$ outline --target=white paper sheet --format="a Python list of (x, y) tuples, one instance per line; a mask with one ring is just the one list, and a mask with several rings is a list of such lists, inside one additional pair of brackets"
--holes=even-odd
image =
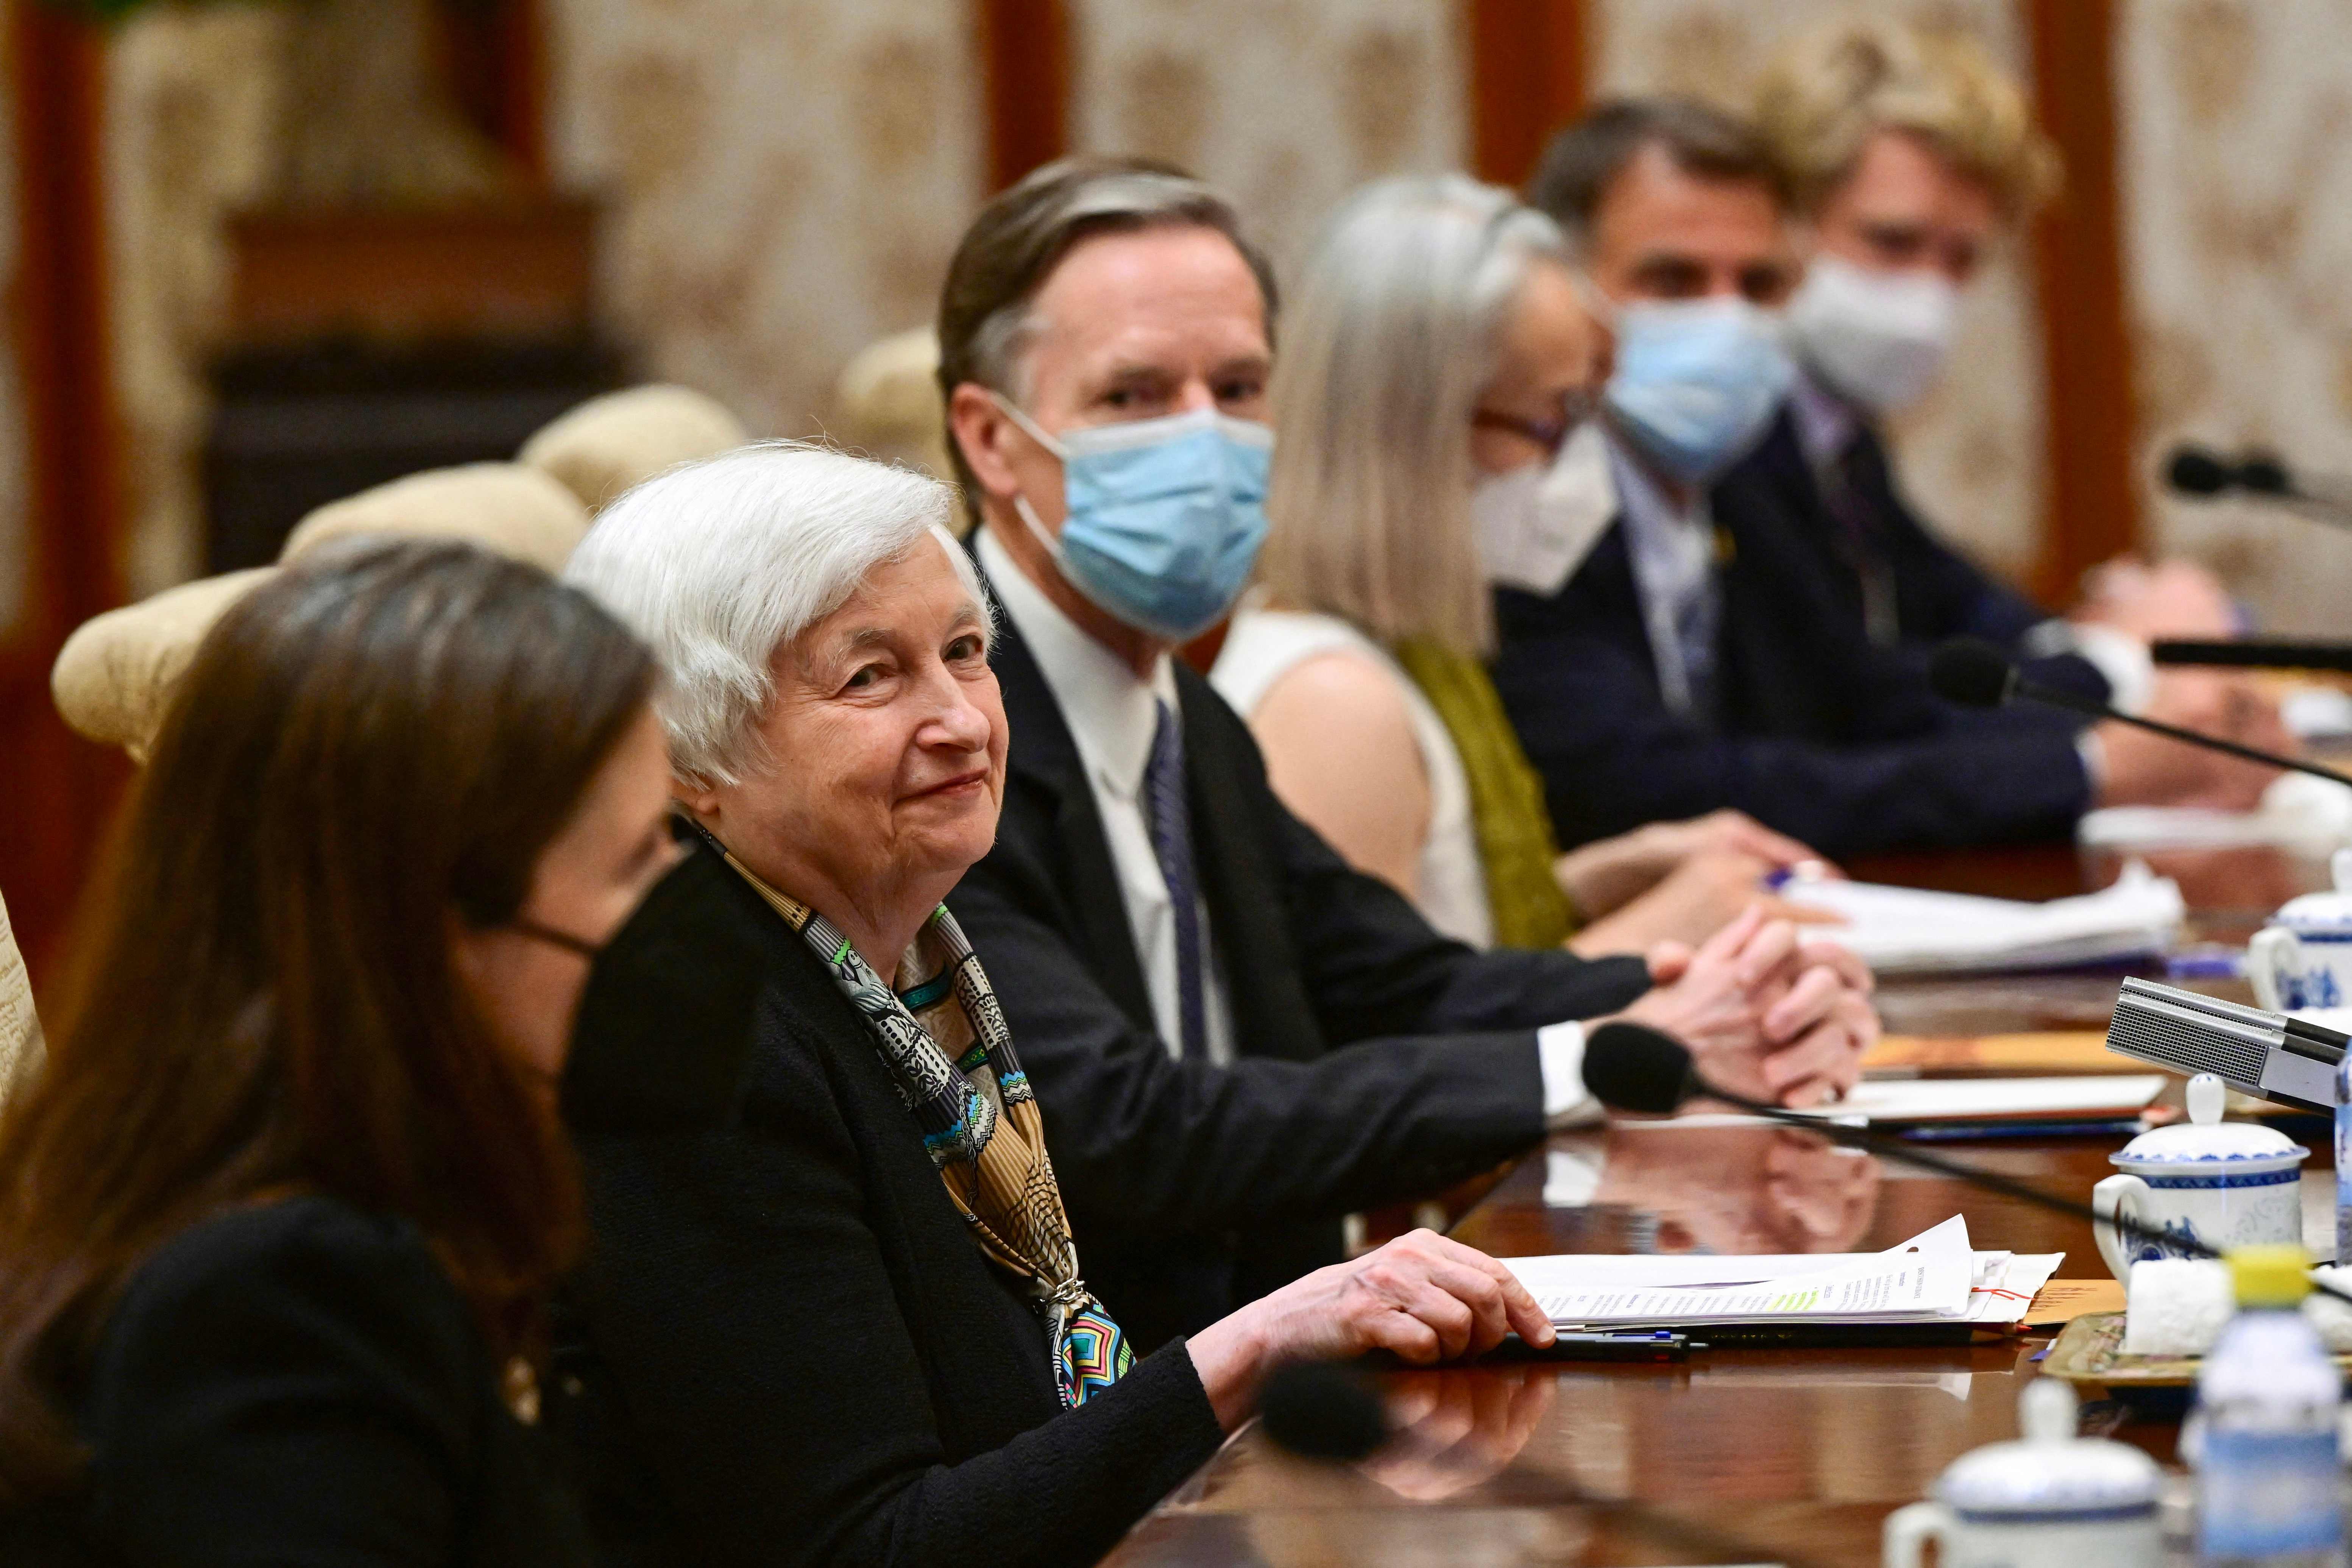
[(2145, 1109), (2163, 1089), (2165, 1075), (2152, 1073), (2006, 1079), (1895, 1079), (1862, 1081), (1835, 1105), (1797, 1112), (1815, 1118), (1866, 1118), (1874, 1122), (1921, 1122), (2071, 1115), (2133, 1115)]
[(2352, 841), (2352, 791), (2330, 781), (2300, 773), (2285, 773), (2270, 784), (2256, 812), (2233, 813), (2191, 808), (2145, 806), (2109, 807), (2088, 813), (2078, 823), (2077, 838), (2081, 844), (2112, 847), (2205, 847), (2277, 844), (2317, 856)]
[(1810, 934), (1848, 945), (1882, 973), (1980, 972), (2052, 967), (2158, 952), (2168, 947), (2185, 920), (2185, 905), (2177, 885), (2134, 860), (2115, 885), (2096, 893), (2038, 903), (1829, 879), (1792, 878), (1780, 890), (1786, 899), (1843, 915), (1847, 924), (1819, 927)]
[(1976, 1283), (1990, 1271), (1969, 1247), (1965, 1219), (1958, 1215), (1884, 1253), (1761, 1258), (1639, 1258), (1568, 1255), (1505, 1260), (1557, 1324), (1619, 1327), (1749, 1323), (1906, 1323), (1972, 1321)]

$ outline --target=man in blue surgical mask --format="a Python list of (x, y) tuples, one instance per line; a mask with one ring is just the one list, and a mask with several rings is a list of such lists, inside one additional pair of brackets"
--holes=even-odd
[(2237, 633), (2234, 607), (2210, 574), (2188, 562), (2114, 562), (2090, 574), (2085, 600), (2061, 620), (1947, 543), (1913, 510), (1891, 464), (1880, 426), (1929, 393), (1958, 342), (1963, 296), (2057, 184), (2055, 153), (2034, 125), (2023, 90), (1973, 41), (1961, 35), (1925, 33), (1886, 17), (1853, 16), (1798, 36), (1766, 68), (1756, 96), (1758, 128), (1790, 176), (1812, 247), (1804, 279), (1788, 307), (1791, 342), (1801, 368), (1790, 404), (1801, 466), (1782, 468), (1784, 480), (1813, 494), (1822, 572), (1877, 646), (1928, 647), (1950, 636), (1983, 637), (2031, 656), (2073, 652), (2089, 659), (2115, 704), (2137, 712), (2158, 695), (2146, 644), (2156, 637), (2221, 637)]
[[(1563, 842), (1606, 837), (1643, 821), (1734, 806), (1830, 854), (2061, 836), (2095, 804), (2181, 804), (2243, 809), (2258, 798), (2268, 774), (2110, 725), (2083, 732), (2068, 719), (2032, 713), (1960, 714), (1931, 696), (1919, 658), (1874, 646), (1821, 571), (1814, 503), (1769, 477), (1801, 458), (1785, 406), (1798, 374), (1783, 309), (1799, 280), (1781, 170), (1748, 125), (1695, 100), (1654, 98), (1609, 103), (1554, 139), (1528, 195), (1581, 245), (1590, 274), (1615, 310), (1616, 363), (1605, 402), (1610, 453), (1583, 502), (1605, 525), (1579, 533), (1591, 546), (1540, 583), (1498, 577), (1496, 686), (1547, 789)], [(2213, 712), (2184, 704), (2166, 716), (2203, 728), (2237, 729), (2217, 688)]]
[(996, 847), (950, 897), (1020, 1041), (1090, 1285), (1143, 1351), (1340, 1255), (1343, 1215), (1433, 1192), (1531, 1145), (1549, 1118), (1593, 1113), (1582, 1079), (1584, 1021), (1620, 1013), (1681, 1035), (1761, 1093), (1815, 1101), (1853, 1079), (1856, 1051), (1875, 1034), (1864, 972), (1833, 948), (1751, 917), (1703, 947), (1587, 962), (1565, 952), (1478, 952), (1439, 936), (1390, 886), (1355, 870), (1279, 805), (1244, 722), (1170, 652), (1225, 614), (1248, 579), (1263, 533), (1274, 297), (1269, 273), (1220, 196), (1162, 165), (1097, 158), (1047, 166), (991, 202), (959, 247), (942, 294), (940, 373), (955, 460), (975, 518), (972, 550), (1003, 615), (993, 655), (1012, 743)]

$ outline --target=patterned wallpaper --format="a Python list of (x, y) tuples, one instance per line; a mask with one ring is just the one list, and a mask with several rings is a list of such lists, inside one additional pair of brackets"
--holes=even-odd
[[(761, 430), (803, 434), (823, 426), (837, 371), (868, 341), (929, 319), (940, 267), (982, 194), (982, 116), (967, 0), (548, 0), (552, 160), (562, 183), (604, 198), (604, 295), (617, 332), (644, 350), (649, 372), (709, 389)], [(2352, 0), (2125, 0), (2118, 39), (2132, 320), (2138, 339), (2144, 475), (2177, 436), (2269, 443), (2317, 468), (2352, 474), (2352, 84), (2340, 65)], [(1294, 261), (1335, 202), (1365, 177), (1457, 163), (1466, 142), (1464, 48), (1454, 0), (1071, 0), (1076, 81), (1069, 117), (1078, 146), (1152, 152), (1187, 163), (1234, 193), (1280, 261)], [(205, 412), (195, 368), (217, 325), (226, 258), (219, 220), (268, 179), (278, 32), (268, 5), (154, 6), (117, 34), (107, 89), (116, 370), (131, 438), (129, 575), (142, 592), (186, 575), (196, 559), (195, 460)], [(2011, 254), (1971, 293), (1964, 344), (1946, 385), (1898, 433), (1911, 487), (1941, 525), (1998, 565), (2020, 571), (2032, 560), (2042, 492), (2040, 355), (2031, 280)], [(1848, 0), (1590, 0), (1598, 91), (1678, 87), (1739, 100), (1757, 61), (1783, 35), (1843, 10)], [(2332, 630), (2335, 585), (2352, 581), (2352, 537), (2233, 505), (2195, 507), (2149, 495), (2161, 542), (2212, 562), (2276, 628)], [(21, 586), (17, 391), (0, 364), (0, 626)], [(2026, 50), (2014, 0), (1884, 0), (1927, 21), (1968, 26), (2020, 68)]]
[(201, 369), (225, 322), (232, 259), (223, 224), (226, 215), (263, 192), (275, 168), (282, 19), (271, 7), (253, 5), (149, 7), (115, 33), (106, 77), (106, 212), (113, 266), (110, 300), (114, 374), (124, 437), (127, 531), (122, 565), (133, 598), (198, 574), (203, 558), (199, 458), (210, 405)]
[(1081, 149), (1159, 155), (1190, 168), (1229, 193), (1280, 268), (1299, 258), (1332, 207), (1354, 186), (1382, 174), (1444, 170), (1460, 164), (1467, 144), (1463, 63), (1452, 0), (1072, 0), (1075, 64), (1071, 137)]
[(550, 0), (553, 157), (559, 180), (608, 203), (602, 258), (605, 306), (624, 338), (646, 350), (650, 374), (695, 385), (730, 404), (756, 433), (808, 434), (819, 426), (839, 369), (868, 341), (930, 320), (944, 264), (982, 192), (980, 106), (967, 9), (950, 0)]
[(2263, 444), (2317, 472), (2352, 475), (2352, 101), (2346, 38), (2352, 34), (2352, 5), (2344, 0), (2127, 0), (2120, 22), (2118, 72), (2126, 83), (2120, 130), (2146, 511), (2165, 544), (2208, 560), (2275, 631), (2346, 636), (2346, 589), (2352, 584), (2352, 534), (2242, 503), (2190, 503), (2161, 495), (2154, 479), (2166, 450), (2182, 437), (2224, 445)]
[[(1966, 298), (1959, 346), (1942, 384), (1895, 430), (1897, 462), (1913, 497), (1932, 521), (1989, 564), (2020, 576), (2029, 571), (2036, 552), (2043, 493), (2042, 365), (2028, 253), (2012, 246), (1999, 253)], [(1850, 0), (1781, 0), (1769, 7), (1734, 0), (1592, 0), (1590, 23), (1598, 57), (1594, 93), (1683, 90), (1743, 108), (1759, 66), (1781, 38), (1853, 11)], [(1885, 0), (1885, 8), (1927, 24), (1967, 29), (2021, 74), (2027, 68), (2026, 43), (2015, 7), (2004, 0)]]

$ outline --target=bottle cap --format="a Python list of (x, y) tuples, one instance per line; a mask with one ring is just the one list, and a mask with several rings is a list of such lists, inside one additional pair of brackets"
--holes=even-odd
[(2309, 1257), (2302, 1247), (2295, 1244), (2263, 1244), (2239, 1247), (2229, 1251), (2225, 1259), (2231, 1269), (2238, 1304), (2242, 1308), (2290, 1308), (2298, 1305), (2309, 1292)]

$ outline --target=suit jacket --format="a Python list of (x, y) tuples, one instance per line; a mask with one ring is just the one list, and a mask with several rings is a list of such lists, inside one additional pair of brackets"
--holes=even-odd
[(738, 1110), (721, 1119), (645, 1096), (574, 1094), (569, 1105), (586, 1178), (593, 1244), (558, 1338), (565, 1436), (610, 1563), (930, 1564), (975, 1559), (1034, 1568), (1089, 1563), (1216, 1448), (1223, 1436), (1183, 1344), (1171, 1343), (1076, 1411), (1061, 1412), (1041, 1321), (1008, 1273), (987, 1263), (945, 1190), (867, 1028), (804, 942), (708, 848), (694, 847), (685, 867), (702, 957), (642, 965), (625, 995), (606, 985), (574, 1051), (678, 1058), (687, 1077), (716, 1082), (706, 1065), (744, 1047), (690, 1023), (719, 964), (752, 963), (761, 986)]
[(1008, 622), (993, 657), (1013, 741), (997, 844), (948, 900), (994, 982), (1038, 1098), (1088, 1281), (1140, 1345), (1193, 1330), (1340, 1254), (1339, 1221), (1348, 1211), (1430, 1193), (1495, 1164), (1540, 1139), (1542, 1094), (1535, 1027), (1612, 1012), (1648, 988), (1647, 968), (1636, 959), (1588, 962), (1563, 952), (1476, 952), (1440, 935), (1387, 884), (1357, 872), (1277, 802), (1245, 723), (1192, 670), (1177, 665), (1195, 858), (1234, 1016), (1237, 1059), (1228, 1067), (1174, 1061), (1160, 1038), (1108, 841), (1073, 737), (1034, 658)]
[(175, 1234), (138, 1267), (109, 1314), (76, 1397), (78, 1426), (90, 1457), (79, 1488), (32, 1520), (0, 1528), (0, 1557), (14, 1564), (325, 1563), (428, 1567), (590, 1563), (590, 1540), (536, 1434), (519, 1424), (503, 1402), (500, 1375), (463, 1299), (415, 1227), (322, 1195), (303, 1195), (231, 1211)]
[(2063, 836), (2090, 803), (2090, 786), (2075, 748), (2074, 721), (2022, 710), (1968, 715), (1939, 702), (1927, 687), (1921, 658), (1872, 648), (1854, 613), (1839, 604), (1820, 566), (1819, 520), (1802, 514), (1783, 464), (1803, 462), (1785, 414), (1759, 455), (1717, 487), (1710, 499), (1723, 542), (1715, 712), (1704, 718), (1675, 715), (1661, 696), (1621, 519), (1555, 595), (1498, 588), (1496, 683), (1528, 756), (1545, 778), (1549, 805), (1564, 843), (1582, 843), (1652, 822), (1734, 806), (1835, 857), (1902, 847), (1982, 843)]
[[(1863, 571), (1881, 572), (1894, 587), (1895, 616), (1902, 653), (1924, 671), (1926, 656), (1947, 638), (1972, 636), (2031, 658), (2029, 634), (2051, 622), (2049, 613), (1936, 536), (1904, 499), (1877, 432), (1866, 423), (1859, 426), (1844, 465), (1861, 538), (1836, 521), (1822, 497), (1820, 479), (1796, 440), (1769, 440), (1735, 469), (1780, 491), (1801, 542), (1812, 545), (1814, 564), (1832, 597), (1858, 627), (1864, 623)], [(2072, 653), (2032, 658), (2035, 678), (2063, 686), (2101, 701), (2112, 699), (2108, 682), (2095, 666)]]

